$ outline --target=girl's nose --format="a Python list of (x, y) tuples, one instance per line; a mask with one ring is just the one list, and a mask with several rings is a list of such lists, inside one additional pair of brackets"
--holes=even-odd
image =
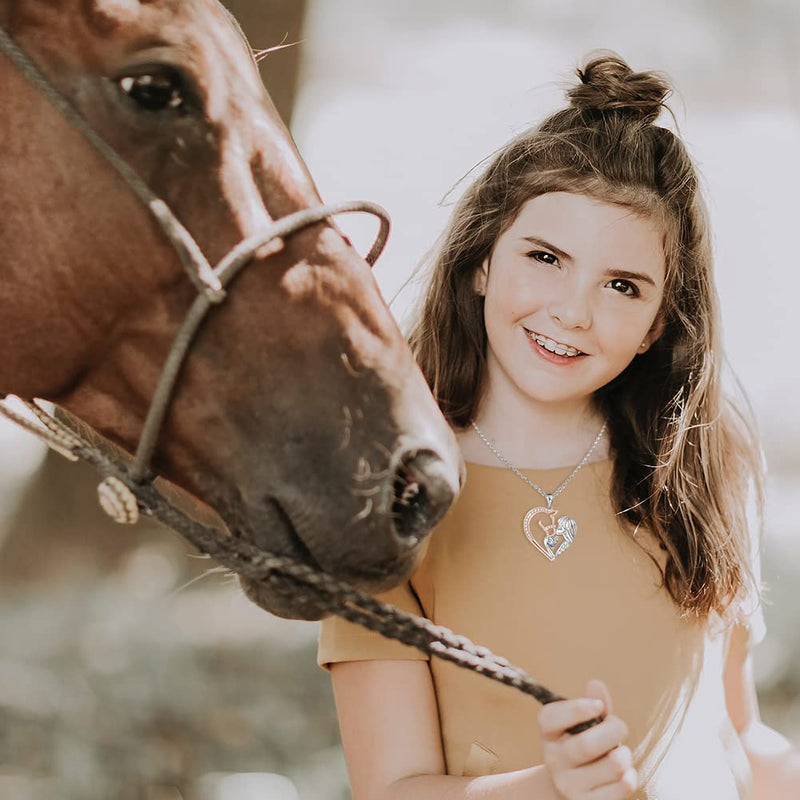
[(551, 317), (566, 329), (588, 329), (592, 323), (592, 311), (587, 291), (578, 286), (572, 284), (563, 287), (562, 291), (551, 299), (548, 309)]

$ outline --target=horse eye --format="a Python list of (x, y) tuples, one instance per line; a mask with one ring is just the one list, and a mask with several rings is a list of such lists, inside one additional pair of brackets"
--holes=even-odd
[(172, 70), (160, 71), (155, 71), (134, 75), (127, 75), (117, 79), (117, 83), (122, 91), (143, 109), (152, 112), (179, 109), (184, 105), (186, 99), (183, 84), (178, 73)]

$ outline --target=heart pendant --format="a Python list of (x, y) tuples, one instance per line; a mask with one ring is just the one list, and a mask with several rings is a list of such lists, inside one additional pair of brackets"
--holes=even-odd
[[(529, 542), (535, 546), (548, 560), (553, 561), (567, 549), (571, 546), (577, 532), (577, 523), (572, 518), (565, 516), (559, 517), (559, 512), (555, 509), (544, 507), (533, 507), (527, 513), (523, 522), (524, 533)], [(536, 526), (539, 530), (532, 530), (533, 519), (536, 519)]]

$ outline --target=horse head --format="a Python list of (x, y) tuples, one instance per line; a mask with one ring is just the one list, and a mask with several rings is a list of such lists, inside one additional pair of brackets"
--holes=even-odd
[[(380, 294), (368, 266), (329, 220), (263, 246), (229, 287), (228, 299), (210, 312), (184, 365), (153, 461), (154, 470), (220, 514), (230, 536), (242, 537), (266, 551), (291, 556), (374, 592), (405, 579), (416, 565), (425, 536), (446, 511), (458, 490), (461, 465), (456, 444)], [(134, 451), (165, 358), (196, 291), (153, 218), (114, 171), (5, 58), (0, 57), (5, 112), (0, 120), (0, 249), (2, 253), (0, 393), (49, 399), (128, 452)], [(320, 203), (317, 190), (260, 81), (250, 49), (229, 14), (213, 0), (0, 0), (0, 23), (62, 93), (180, 219), (213, 265), (243, 239), (259, 234), (276, 219)], [(290, 598), (264, 584), (242, 581), (246, 592), (258, 604), (282, 616), (316, 618), (321, 614), (313, 602)]]

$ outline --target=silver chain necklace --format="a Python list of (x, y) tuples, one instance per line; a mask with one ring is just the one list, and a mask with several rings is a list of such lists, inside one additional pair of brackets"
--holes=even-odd
[[(570, 547), (577, 533), (577, 524), (575, 520), (565, 515), (561, 516), (558, 511), (552, 507), (554, 499), (561, 493), (578, 472), (588, 461), (606, 431), (608, 422), (604, 422), (595, 439), (583, 458), (566, 478), (552, 493), (548, 493), (527, 477), (508, 460), (484, 434), (472, 419), (471, 425), (489, 450), (508, 468), (517, 476), (542, 496), (546, 502), (546, 507), (537, 506), (530, 509), (526, 514), (523, 521), (523, 532), (530, 543), (552, 562)], [(535, 518), (542, 533), (537, 535), (531, 528), (531, 524)]]

